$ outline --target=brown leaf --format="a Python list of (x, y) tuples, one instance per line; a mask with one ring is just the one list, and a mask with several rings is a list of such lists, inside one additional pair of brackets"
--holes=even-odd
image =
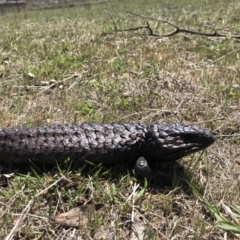
[(98, 205), (92, 204), (87, 204), (89, 205), (85, 205), (78, 207), (74, 208), (68, 211), (69, 212), (62, 213), (56, 216), (50, 216), (50, 220), (51, 220), (63, 226), (68, 227), (77, 227), (85, 225), (86, 226), (87, 225), (96, 218), (100, 216), (103, 212), (104, 208), (104, 204), (96, 204)]

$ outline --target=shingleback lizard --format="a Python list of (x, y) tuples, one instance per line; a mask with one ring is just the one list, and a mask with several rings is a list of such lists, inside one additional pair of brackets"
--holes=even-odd
[(30, 158), (33, 161), (41, 163), (47, 163), (64, 160), (69, 157), (73, 160), (81, 162), (86, 160), (97, 163), (116, 163), (119, 161), (136, 161), (135, 168), (138, 174), (147, 177), (151, 176), (151, 170), (148, 166), (147, 161), (152, 162), (173, 162), (187, 155), (204, 149), (211, 145), (214, 141), (213, 135), (210, 131), (191, 124), (173, 123), (163, 122), (161, 123), (155, 123), (147, 125), (143, 124), (99, 124), (89, 123), (74, 125), (58, 125), (35, 127), (30, 128), (25, 127), (16, 129), (0, 129), (0, 162), (28, 162)]

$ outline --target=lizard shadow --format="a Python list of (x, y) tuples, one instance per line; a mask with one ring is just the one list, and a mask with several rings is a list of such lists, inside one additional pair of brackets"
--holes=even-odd
[[(8, 164), (5, 164), (4, 169), (4, 173), (12, 173), (16, 174), (25, 175), (30, 174), (31, 176), (42, 177), (46, 174), (53, 175), (59, 174), (64, 175), (80, 173), (82, 177), (89, 177), (105, 179), (113, 183), (119, 183), (124, 177), (129, 176), (143, 188), (146, 184), (146, 179), (143, 178), (137, 175), (134, 170), (134, 163), (130, 161), (131, 162), (126, 163), (120, 162), (114, 165), (90, 163), (91, 162), (81, 163), (76, 163), (68, 159), (60, 163), (44, 164), (37, 164), (32, 162), (24, 164), (16, 164), (12, 165)], [(181, 163), (177, 161), (171, 164), (160, 164), (151, 167), (158, 169), (159, 174), (157, 179), (153, 179), (147, 180), (148, 189), (153, 193), (165, 193), (174, 189), (180, 189), (186, 193), (191, 194), (191, 189), (188, 183), (192, 181), (192, 174), (190, 170), (185, 168)]]

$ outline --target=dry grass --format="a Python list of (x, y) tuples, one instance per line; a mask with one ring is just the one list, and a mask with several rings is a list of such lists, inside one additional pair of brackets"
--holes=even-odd
[[(227, 32), (240, 35), (240, 20), (239, 15), (240, 5), (238, 1), (194, 1), (190, 0), (161, 2), (152, 0), (147, 3), (140, 1), (129, 3), (123, 1), (99, 6), (22, 13), (1, 17), (0, 60), (0, 121), (1, 127), (35, 126), (56, 123), (95, 122), (141, 122), (148, 123), (162, 120), (180, 122), (189, 122), (212, 129), (216, 136), (216, 143), (203, 153), (190, 156), (181, 161), (182, 168), (178, 166), (170, 173), (173, 179), (172, 187), (160, 186), (156, 183), (138, 182), (130, 170), (115, 168), (110, 169), (100, 166), (84, 167), (91, 172), (90, 178), (79, 172), (79, 166), (71, 165), (68, 160), (61, 166), (45, 169), (35, 165), (27, 174), (16, 174), (8, 180), (8, 184), (0, 187), (0, 238), (13, 239), (135, 239), (133, 228), (141, 239), (238, 239), (238, 235), (218, 229), (214, 216), (207, 211), (203, 202), (193, 193), (193, 189), (185, 181), (192, 183), (203, 197), (218, 206), (220, 212), (225, 213), (220, 203), (240, 205), (239, 183), (240, 177), (240, 152), (239, 147), (240, 113), (240, 49), (238, 40), (220, 38), (216, 39), (190, 35), (177, 35), (171, 38), (160, 39), (147, 37), (146, 33), (120, 33), (113, 35), (100, 36), (102, 32), (113, 31), (112, 23), (105, 11), (111, 13), (117, 24), (123, 28), (143, 25), (145, 20), (125, 14), (126, 10), (164, 19), (186, 28), (209, 30), (205, 25)], [(104, 214), (97, 217), (90, 223), (77, 228), (66, 228), (57, 225), (47, 218), (86, 203), (105, 204)], [(169, 32), (169, 26), (150, 21), (156, 31)], [(16, 166), (8, 166), (10, 173), (16, 170)]]

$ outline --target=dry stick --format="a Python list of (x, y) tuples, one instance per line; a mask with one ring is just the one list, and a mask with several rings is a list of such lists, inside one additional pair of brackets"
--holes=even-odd
[(31, 207), (34, 201), (34, 199), (45, 193), (46, 193), (47, 189), (48, 190), (55, 185), (64, 178), (62, 178), (62, 177), (56, 181), (52, 184), (46, 188), (45, 189), (34, 196), (32, 198), (29, 202), (27, 206), (22, 210), (20, 217), (19, 217), (11, 231), (5, 239), (6, 240), (10, 240), (14, 238), (14, 234), (17, 232), (19, 227), (28, 214), (31, 209)]
[(58, 81), (55, 83), (48, 85), (50, 86), (43, 87), (43, 89), (37, 93), (37, 95), (41, 94), (46, 91), (54, 87), (58, 86), (62, 84), (64, 84), (69, 80), (76, 77), (76, 76), (75, 74), (71, 74), (71, 75), (64, 79), (60, 81)]
[(240, 48), (236, 49), (235, 49), (227, 53), (215, 60), (211, 62), (210, 62), (207, 64), (206, 65), (214, 64), (215, 63), (229, 55), (232, 55), (230, 54), (235, 53), (240, 50)]
[(153, 33), (153, 32), (148, 23), (147, 24), (149, 25), (145, 26), (141, 26), (133, 28), (123, 29), (117, 29), (112, 32), (108, 32), (102, 33), (102, 37), (103, 36), (110, 34), (113, 34), (115, 32), (121, 32), (132, 31), (136, 31), (142, 29), (148, 29), (150, 33), (149, 32), (149, 36), (156, 36), (154, 37), (159, 36), (154, 34)]
[(138, 213), (141, 217), (143, 219), (154, 229), (155, 229), (158, 234), (161, 235), (161, 239), (165, 239), (168, 240), (170, 239), (163, 234), (155, 225), (153, 225), (155, 224), (150, 221), (142, 214), (140, 212), (142, 209), (138, 207), (135, 208), (138, 210)]
[(146, 26), (141, 26), (133, 28), (123, 29), (118, 29), (117, 25), (115, 21), (111, 15), (106, 11), (105, 11), (106, 13), (109, 17), (113, 23), (114, 29), (114, 31), (112, 32), (108, 32), (102, 33), (102, 36), (104, 36), (108, 34), (111, 34), (115, 32), (121, 32), (132, 31), (136, 31), (142, 29), (147, 29), (149, 30), (149, 34), (150, 36), (154, 36), (153, 32), (150, 26), (149, 25), (148, 21)]
[(116, 23), (110, 14), (106, 11), (105, 10), (106, 13), (112, 21), (114, 26), (114, 30), (117, 31), (118, 30), (117, 27)]
[(29, 202), (27, 206), (25, 207), (21, 213), (20, 217), (19, 217), (14, 226), (9, 234), (5, 239), (6, 240), (10, 240), (14, 238), (14, 235), (17, 231), (22, 222), (25, 218), (30, 209), (34, 199), (32, 198)]
[(115, 32), (138, 31), (137, 30), (143, 29), (147, 29), (149, 32), (149, 36), (156, 37), (160, 37), (158, 38), (165, 37), (170, 37), (175, 35), (179, 33), (189, 33), (189, 34), (205, 36), (210, 37), (222, 37), (227, 38), (227, 37), (235, 39), (240, 39), (240, 36), (234, 35), (228, 35), (219, 33), (213, 28), (209, 26), (207, 26), (215, 32), (211, 33), (201, 32), (198, 31), (190, 30), (178, 27), (178, 26), (168, 21), (161, 19), (154, 18), (131, 12), (126, 12), (129, 14), (131, 14), (145, 19), (152, 20), (165, 23), (171, 26), (176, 29), (174, 31), (163, 35), (155, 34), (154, 33), (148, 22), (146, 26), (141, 26), (132, 28), (122, 29), (118, 29), (116, 23), (113, 18), (109, 13), (107, 13), (109, 17), (112, 21), (114, 26), (114, 31), (112, 32), (108, 32), (101, 34), (104, 35), (111, 34)]
[[(164, 37), (169, 37), (177, 34), (181, 32), (183, 32), (193, 34), (208, 36), (216, 36), (217, 32), (215, 30), (214, 33), (207, 33), (199, 32), (191, 30), (183, 29), (180, 28), (174, 24), (168, 21), (151, 17), (140, 15), (142, 14), (139, 14), (131, 12), (127, 12), (127, 13), (137, 16), (147, 19), (161, 22), (165, 23), (169, 25), (170, 25), (176, 29), (176, 30), (170, 33), (162, 35), (156, 35), (155, 33), (155, 36)], [(220, 36), (219, 34), (218, 36)]]
[(8, 201), (6, 205), (7, 205), (7, 208), (0, 214), (0, 218), (2, 218), (4, 214), (8, 211), (19, 195), (22, 194), (23, 191), (25, 187), (25, 185), (24, 185), (21, 190), (14, 195), (11, 199), (11, 200)]
[(214, 129), (214, 133), (215, 132), (223, 127), (234, 120), (235, 119), (239, 117), (240, 115), (240, 113), (237, 114), (233, 117), (224, 123), (220, 126), (218, 128)]
[[(172, 36), (181, 32), (186, 33), (190, 33), (190, 34), (206, 36), (211, 37), (229, 37), (237, 39), (240, 39), (240, 36), (230, 35), (229, 36), (225, 34), (221, 34), (216, 31), (216, 30), (211, 27), (208, 27), (215, 31), (212, 33), (199, 32), (197, 31), (191, 30), (179, 28), (179, 27), (168, 21), (151, 17), (140, 15), (142, 14), (139, 14), (131, 12), (127, 12), (127, 13), (144, 18), (146, 19), (158, 21), (169, 24), (170, 25), (176, 29), (176, 30), (170, 33), (162, 35), (157, 35), (160, 37), (167, 37)], [(156, 33), (155, 35), (157, 36)]]

